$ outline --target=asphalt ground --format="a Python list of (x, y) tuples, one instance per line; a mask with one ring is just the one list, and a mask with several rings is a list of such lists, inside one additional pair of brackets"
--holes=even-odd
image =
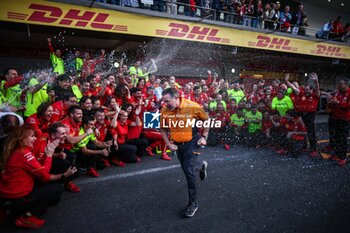
[[(155, 157), (144, 157), (141, 163), (129, 164), (125, 167), (113, 167), (100, 171), (101, 177), (93, 178), (83, 175), (75, 182), (82, 188), (79, 194), (64, 193), (61, 201), (57, 206), (50, 208), (44, 217), (46, 221), (45, 226), (35, 232), (95, 232), (111, 233), (118, 232), (143, 232), (147, 233), (186, 232), (211, 232), (215, 233), (228, 232), (250, 233), (255, 232), (277, 233), (286, 232), (335, 233), (350, 232), (350, 164), (339, 168), (334, 161), (308, 157), (306, 153), (295, 159), (287, 155), (278, 155), (268, 148), (258, 149), (239, 147), (227, 151), (220, 147), (210, 148), (205, 148), (199, 159), (209, 161), (207, 180), (197, 182), (199, 193), (198, 200), (199, 208), (195, 216), (189, 219), (183, 215), (187, 202), (187, 190), (185, 178), (175, 156), (171, 162), (162, 160), (159, 155)], [(0, 232), (34, 232), (16, 228), (13, 223), (8, 222), (0, 228)], [(327, 137), (326, 125), (317, 125), (320, 142)]]

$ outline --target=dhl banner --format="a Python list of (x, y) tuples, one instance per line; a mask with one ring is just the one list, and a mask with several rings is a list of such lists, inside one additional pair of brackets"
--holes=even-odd
[(52, 26), (75, 28), (79, 29), (146, 36), (168, 38), (228, 45), (277, 51), (328, 57), (346, 59), (350, 59), (350, 46), (344, 46), (327, 43), (298, 39), (275, 35), (210, 25), (198, 23), (181, 21), (172, 19), (148, 16), (117, 11), (100, 9), (46, 1), (34, 0), (0, 0), (0, 20), (7, 21)]

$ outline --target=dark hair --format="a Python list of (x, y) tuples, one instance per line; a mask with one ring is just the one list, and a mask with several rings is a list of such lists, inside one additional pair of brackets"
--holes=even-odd
[(63, 127), (63, 128), (67, 127), (62, 123), (60, 122), (57, 122), (53, 123), (53, 124), (49, 126), (48, 131), (49, 135), (56, 133), (58, 128)]
[(95, 110), (94, 113), (95, 114), (99, 112), (102, 113), (104, 113), (104, 109), (103, 108), (99, 108)]
[(63, 101), (69, 101), (70, 99), (71, 98), (76, 96), (72, 93), (68, 92), (64, 93), (64, 94), (62, 98)]
[(79, 104), (81, 107), (86, 101), (86, 100), (90, 99), (91, 101), (91, 97), (87, 96), (84, 96), (80, 99)]
[(8, 75), (9, 71), (12, 70), (16, 70), (16, 71), (18, 70), (12, 67), (8, 67), (10, 68), (6, 68), (3, 73), (3, 75)]
[(160, 84), (165, 84), (163, 83), (169, 82), (167, 80), (163, 79), (160, 81)]
[(95, 120), (94, 116), (93, 116), (89, 114), (85, 115), (84, 115), (82, 120), (82, 124), (84, 125), (89, 123), (90, 121), (94, 121)]
[(100, 101), (100, 98), (96, 96), (91, 96), (90, 98), (92, 102), (93, 105), (96, 101)]
[(194, 86), (193, 89), (193, 91), (195, 91), (199, 89), (201, 90), (201, 87), (199, 86)]
[(131, 106), (133, 109), (133, 105), (129, 103), (124, 103), (121, 108), (121, 109), (126, 111), (127, 108)]
[(106, 98), (105, 106), (107, 106), (107, 108), (110, 104), (112, 99), (116, 99), (115, 98), (114, 96), (108, 96), (107, 100)]
[[(3, 128), (4, 133), (7, 134), (11, 133), (13, 130), (20, 126), (20, 121), (18, 117), (14, 115), (10, 114), (8, 114), (1, 117), (1, 124)], [(3, 150), (1, 147), (0, 150)], [(13, 120), (14, 119), (16, 120)]]
[(130, 89), (130, 93), (131, 95), (142, 90), (138, 89), (140, 88), (134, 87)]
[(95, 75), (90, 75), (86, 77), (86, 79), (89, 83), (94, 77), (95, 79)]
[(49, 106), (50, 108), (51, 104), (50, 102), (44, 102), (40, 104), (37, 109), (37, 115), (38, 117), (42, 117), (45, 113)]
[(69, 75), (65, 74), (60, 74), (62, 75), (57, 76), (56, 80), (58, 81), (56, 82), (68, 81), (72, 80), (71, 79)]
[(81, 107), (77, 106), (73, 106), (69, 107), (68, 111), (69, 115), (72, 114), (74, 114), (76, 110), (82, 110)]
[(171, 98), (176, 98), (176, 97), (178, 98), (179, 97), (179, 93), (177, 89), (175, 88), (169, 88), (165, 89), (162, 93), (162, 96), (164, 96), (168, 94), (168, 96), (169, 94)]

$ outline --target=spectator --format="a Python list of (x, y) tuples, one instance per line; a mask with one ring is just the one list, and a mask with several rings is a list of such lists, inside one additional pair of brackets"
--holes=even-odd
[(330, 21), (323, 25), (322, 30), (316, 33), (316, 38), (324, 39), (328, 40), (330, 31), (332, 30), (333, 22), (331, 19)]
[(340, 16), (338, 16), (337, 20), (333, 21), (333, 22), (330, 33), (329, 34), (329, 39), (341, 40), (342, 36), (343, 38), (344, 30), (343, 32), (342, 17)]
[(255, 4), (254, 7), (254, 15), (253, 13), (254, 18), (252, 20), (252, 27), (259, 28), (261, 28), (261, 25), (263, 17), (264, 12), (262, 2), (261, 0), (257, 0), (256, 6)]
[(290, 27), (292, 19), (292, 16), (290, 12), (290, 6), (288, 5), (286, 5), (283, 12), (280, 13), (280, 16), (278, 20), (280, 24), (280, 30), (284, 32), (288, 32), (290, 31)]
[(308, 22), (307, 15), (304, 9), (304, 5), (303, 4), (299, 4), (298, 8), (298, 12), (294, 15), (292, 23), (294, 25), (293, 30), (293, 34), (296, 34), (305, 36), (306, 31), (305, 28), (306, 27), (308, 26)]

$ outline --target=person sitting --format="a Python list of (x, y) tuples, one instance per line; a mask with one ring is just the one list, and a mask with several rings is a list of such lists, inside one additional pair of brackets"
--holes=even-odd
[[(83, 139), (72, 148), (71, 151), (77, 154), (77, 159), (80, 166), (87, 166), (87, 174), (93, 177), (98, 177), (101, 175), (95, 170), (101, 170), (105, 168), (105, 166), (101, 156), (108, 158), (109, 154), (111, 143), (110, 141), (104, 142), (100, 142), (96, 137), (94, 132)], [(87, 131), (94, 128), (96, 120), (95, 120), (94, 116), (90, 115), (84, 115), (82, 122), (82, 127), (80, 128), (79, 135), (83, 135)]]
[(140, 105), (135, 111), (136, 120), (132, 122), (128, 118), (128, 113), (122, 109), (119, 114), (119, 118), (117, 122), (116, 130), (118, 135), (117, 142), (112, 149), (114, 148), (117, 152), (117, 158), (125, 162), (141, 162), (140, 156), (142, 156), (147, 146), (147, 140), (138, 138), (129, 140), (127, 136), (129, 131), (129, 128), (135, 126), (141, 126), (142, 122), (140, 120), (139, 115), (141, 111)]
[[(36, 142), (35, 131), (31, 126), (25, 125), (15, 130), (8, 140), (5, 146), (7, 148), (2, 159), (1, 167), (2, 171), (0, 175), (0, 196), (1, 202), (6, 203), (12, 215), (16, 217), (15, 224), (20, 227), (35, 229), (42, 227), (46, 221), (36, 216), (45, 212), (49, 206), (57, 204), (60, 200), (63, 189), (63, 185), (58, 183), (47, 183), (47, 182), (61, 179), (73, 175), (77, 170), (74, 168), (69, 168), (61, 174), (49, 174), (52, 162), (52, 156), (59, 142), (57, 140), (52, 142), (47, 145), (45, 153), (47, 157), (43, 165), (39, 163), (32, 151), (35, 140)], [(37, 179), (45, 184), (38, 186), (34, 185)]]
[(280, 123), (285, 130), (285, 135), (282, 139), (281, 146), (282, 144), (282, 149), (276, 153), (281, 154), (290, 153), (294, 158), (298, 157), (302, 153), (306, 138), (306, 128), (302, 119), (294, 109), (292, 110), (287, 111), (286, 115), (281, 119)]

